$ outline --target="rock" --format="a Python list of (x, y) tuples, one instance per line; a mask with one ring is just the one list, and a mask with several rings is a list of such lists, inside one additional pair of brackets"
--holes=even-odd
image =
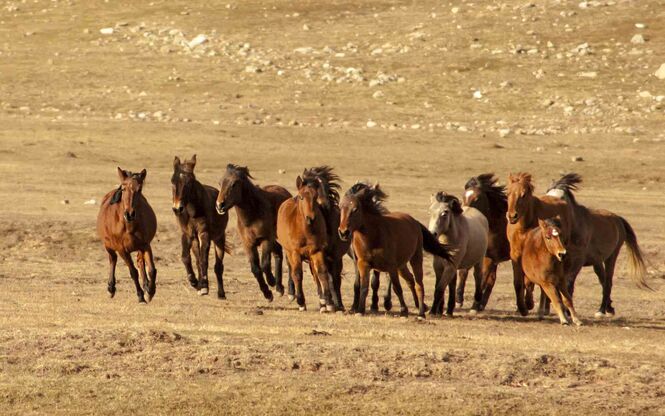
[(654, 75), (659, 79), (665, 79), (665, 64), (664, 62), (655, 73)]
[(591, 71), (587, 72), (581, 72), (577, 74), (579, 77), (586, 78), (596, 78), (598, 74), (594, 71)]
[(369, 120), (366, 124), (366, 125), (368, 128), (372, 128), (377, 126), (377, 123), (371, 120)]
[(284, 169), (279, 169), (278, 172), (280, 174), (285, 174), (286, 172), (286, 170)]
[(478, 99), (484, 98), (480, 90), (475, 90), (473, 94), (473, 98)]
[(411, 129), (420, 129), (421, 127), (421, 125), (416, 123), (416, 124), (411, 125)]
[(311, 47), (301, 47), (294, 49), (295, 54), (296, 53), (305, 54), (309, 54), (313, 52), (313, 48)]
[(69, 151), (67, 152), (66, 152), (65, 156), (68, 158), (77, 158), (76, 154), (70, 151)]
[(375, 99), (379, 99), (384, 98), (385, 94), (381, 91), (377, 91), (371, 96)]
[(306, 24), (304, 24), (302, 28), (304, 31), (308, 31), (310, 30), (310, 26)]
[(87, 205), (96, 205), (97, 203), (98, 202), (94, 199), (91, 199), (86, 201), (82, 204)]
[(584, 161), (584, 158), (580, 156), (573, 156), (572, 158), (571, 156), (571, 161), (576, 162), (580, 162)]
[(100, 29), (100, 33), (104, 35), (110, 35), (114, 33), (115, 32), (114, 28), (106, 27), (108, 28), (104, 28)]
[(639, 97), (644, 98), (651, 98), (651, 95), (649, 91), (642, 91), (639, 93)]
[(643, 23), (637, 23), (636, 22), (635, 27), (639, 29), (643, 29), (647, 28), (647, 25)]
[(460, 9), (459, 7), (453, 7), (451, 10), (452, 13), (455, 14), (459, 13)]
[(190, 49), (194, 49), (194, 48), (207, 42), (208, 42), (208, 38), (207, 36), (203, 34), (199, 34), (186, 44)]
[(646, 40), (642, 34), (635, 34), (631, 39), (631, 43), (636, 44), (643, 44), (647, 41)]
[(245, 67), (245, 72), (250, 73), (259, 73), (263, 71), (261, 69), (257, 67), (252, 65), (249, 65)]
[(511, 130), (507, 128), (503, 129), (499, 129), (498, 132), (500, 137), (503, 138), (507, 137), (511, 132)]
[(61, 201), (61, 204), (66, 205), (67, 205), (71, 202), (67, 199), (65, 199)]

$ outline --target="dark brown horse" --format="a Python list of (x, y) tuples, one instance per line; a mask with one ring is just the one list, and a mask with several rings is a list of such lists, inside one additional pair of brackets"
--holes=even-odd
[(569, 173), (553, 183), (547, 194), (551, 196), (562, 198), (572, 207), (575, 219), (575, 231), (587, 238), (577, 243), (584, 256), (584, 262), (576, 269), (570, 270), (568, 281), (570, 294), (573, 294), (575, 280), (581, 266), (593, 266), (603, 289), (602, 301), (595, 317), (603, 317), (607, 315), (614, 315), (615, 311), (611, 304), (611, 294), (615, 264), (622, 247), (625, 243), (629, 251), (630, 276), (637, 286), (641, 288), (649, 288), (645, 280), (646, 270), (643, 257), (634, 231), (630, 224), (623, 218), (609, 211), (594, 209), (589, 209), (577, 203), (573, 193), (582, 181), (581, 177), (574, 173)]
[[(173, 164), (174, 171), (171, 179), (173, 196), (173, 211), (177, 219), (182, 232), (181, 240), (182, 244), (182, 258), (190, 285), (198, 290), (199, 295), (208, 295), (208, 261), (211, 242), (214, 247), (215, 257), (214, 269), (218, 284), (218, 298), (225, 299), (225, 294), (223, 282), (223, 263), (224, 253), (228, 251), (226, 244), (226, 228), (228, 221), (228, 214), (221, 215), (216, 212), (215, 207), (218, 191), (213, 187), (202, 184), (195, 178), (196, 154), (190, 159), (183, 162), (176, 156)], [(198, 271), (198, 281), (192, 266), (190, 251), (194, 253)]]
[[(348, 190), (340, 204), (341, 214), (339, 233), (342, 240), (352, 239), (352, 245), (357, 261), (361, 282), (358, 305), (356, 313), (364, 314), (368, 292), (370, 270), (377, 270), (389, 273), (392, 282), (400, 302), (402, 315), (409, 315), (398, 278), (398, 274), (411, 285), (415, 286), (420, 318), (425, 316), (423, 276), (423, 250), (449, 261), (451, 257), (447, 247), (439, 243), (426, 227), (407, 214), (395, 212), (390, 213), (384, 208), (383, 201), (388, 197), (377, 185), (373, 186), (363, 183), (357, 183)], [(411, 265), (413, 274), (408, 270), (407, 263)]]
[[(510, 244), (506, 234), (506, 230), (508, 221), (506, 216), (507, 208), (507, 198), (504, 187), (496, 184), (498, 180), (493, 173), (485, 173), (469, 179), (464, 187), (465, 191), (463, 199), (463, 204), (477, 209), (485, 215), (489, 224), (489, 234), (487, 251), (483, 263), (482, 298), (479, 310), (483, 310), (487, 304), (496, 280), (498, 264), (510, 260)], [(460, 306), (463, 302), (464, 283), (467, 277), (468, 271), (458, 271), (457, 302)]]
[[(110, 268), (107, 288), (112, 298), (116, 291), (115, 271), (118, 254), (127, 265), (136, 288), (136, 292), (140, 303), (145, 303), (144, 291), (147, 293), (148, 301), (152, 299), (156, 291), (156, 270), (152, 250), (150, 244), (156, 232), (157, 225), (155, 213), (142, 193), (142, 189), (146, 174), (145, 169), (138, 173), (125, 171), (117, 167), (120, 183), (119, 187), (104, 196), (97, 219), (97, 232), (108, 254)], [(136, 250), (139, 269), (137, 270), (132, 261), (131, 254)], [(143, 290), (139, 282), (139, 271), (142, 279)], [(149, 270), (146, 275), (146, 262)]]
[(326, 261), (326, 251), (329, 245), (327, 226), (327, 220), (318, 201), (320, 197), (320, 182), (312, 179), (303, 180), (302, 176), (298, 176), (296, 182), (298, 192), (296, 197), (287, 200), (279, 207), (277, 225), (277, 239), (285, 251), (290, 268), (290, 274), (295, 286), (295, 293), (297, 302), (301, 311), (306, 310), (305, 298), (302, 287), (303, 272), (302, 265), (303, 261), (308, 261), (319, 294), (320, 312), (335, 312), (335, 286)]
[[(511, 252), (510, 254), (513, 267), (513, 282), (516, 295), (517, 305), (520, 314), (524, 316), (528, 315), (528, 310), (533, 308), (533, 299), (532, 290), (528, 290), (528, 295), (525, 301), (525, 287), (524, 272), (522, 268), (522, 253), (526, 236), (530, 230), (538, 227), (538, 220), (544, 220), (559, 215), (562, 223), (561, 232), (564, 241), (572, 241), (571, 227), (573, 223), (573, 214), (571, 206), (559, 198), (548, 196), (537, 197), (533, 195), (534, 187), (531, 174), (526, 173), (510, 174), (507, 188), (508, 198), (507, 216), (509, 223), (507, 227), (507, 236), (510, 243)], [(569, 271), (574, 269), (583, 262), (583, 256), (578, 247), (572, 245), (567, 247), (568, 253), (564, 262), (564, 270)]]
[[(269, 286), (276, 286), (276, 291), (281, 295), (285, 294), (282, 282), (282, 265), (283, 257), (282, 248), (276, 241), (277, 214), (280, 204), (293, 196), (284, 188), (277, 185), (271, 185), (260, 187), (254, 184), (248, 168), (230, 164), (226, 167), (226, 173), (220, 181), (220, 190), (216, 202), (216, 210), (221, 215), (226, 215), (231, 208), (235, 207), (237, 216), (237, 227), (245, 250), (249, 259), (251, 270), (266, 298), (271, 299), (272, 295), (266, 283), (265, 277)], [(275, 262), (274, 275), (271, 269), (270, 254), (273, 255)], [(259, 261), (259, 247), (262, 251)]]
[[(559, 317), (561, 324), (568, 326), (569, 322), (564, 312), (562, 302), (568, 310), (574, 323), (578, 326), (582, 324), (577, 315), (573, 305), (572, 296), (569, 292), (564, 270), (563, 260), (567, 252), (561, 229), (563, 229), (559, 217), (556, 217), (538, 221), (539, 226), (530, 230), (526, 236), (523, 251), (522, 266), (526, 276), (529, 281), (540, 286), (543, 291), (551, 301)], [(538, 315), (542, 318), (543, 310), (541, 307)]]

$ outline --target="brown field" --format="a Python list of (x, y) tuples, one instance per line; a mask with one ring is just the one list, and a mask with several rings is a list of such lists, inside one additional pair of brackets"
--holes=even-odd
[[(582, 9), (578, 0), (541, 2), (332, 1), (82, 1), (4, 1), (0, 13), (0, 201), (0, 414), (441, 414), (665, 414), (665, 118), (665, 81), (653, 76), (665, 59), (665, 12), (660, 1), (591, 1)], [(235, 246), (225, 265), (227, 300), (198, 296), (187, 284), (180, 260), (179, 232), (171, 210), (170, 172), (174, 155), (187, 156), (198, 154), (198, 179), (214, 186), (229, 161), (249, 166), (260, 184), (277, 183), (294, 190), (296, 175), (309, 165), (331, 164), (349, 186), (357, 179), (379, 180), (389, 194), (388, 207), (425, 220), (430, 193), (441, 189), (459, 194), (471, 175), (494, 170), (504, 181), (510, 170), (534, 173), (539, 193), (562, 172), (577, 171), (586, 179), (578, 199), (586, 205), (612, 209), (634, 225), (648, 261), (650, 292), (637, 289), (627, 277), (624, 253), (619, 260), (613, 295), (617, 316), (610, 320), (593, 320), (602, 294), (596, 277), (588, 268), (579, 276), (575, 299), (584, 327), (561, 327), (553, 314), (542, 321), (516, 315), (510, 266), (503, 264), (487, 311), (473, 317), (463, 308), (454, 319), (399, 318), (390, 313), (362, 317), (314, 312), (315, 288), (309, 276), (304, 283), (310, 311), (301, 314), (284, 296), (268, 304), (259, 292), (237, 238), (233, 212), (228, 231)], [(153, 248), (157, 257), (158, 294), (148, 306), (138, 305), (127, 269), (118, 263), (118, 294), (111, 300), (106, 293), (107, 259), (93, 227), (99, 206), (83, 202), (98, 200), (117, 184), (115, 167), (149, 170), (145, 193), (157, 213), (159, 225)], [(347, 307), (351, 302), (353, 272), (347, 261), (343, 294)], [(426, 257), (426, 296), (431, 303), (433, 274)], [(191, 48), (183, 43), (205, 33), (209, 41)], [(100, 28), (114, 28), (112, 35), (100, 34)], [(647, 42), (630, 42), (640, 32)]]

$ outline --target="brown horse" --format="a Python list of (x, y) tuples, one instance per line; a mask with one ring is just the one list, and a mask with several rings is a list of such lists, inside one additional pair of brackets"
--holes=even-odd
[[(152, 250), (150, 244), (156, 232), (157, 225), (155, 213), (142, 193), (142, 189), (146, 174), (145, 169), (138, 173), (125, 171), (117, 167), (120, 183), (119, 187), (104, 196), (97, 219), (97, 232), (108, 254), (110, 269), (107, 287), (111, 297), (115, 296), (116, 288), (115, 270), (118, 254), (128, 266), (131, 277), (134, 282), (139, 302), (145, 304), (144, 292), (147, 292), (148, 302), (152, 299), (156, 291), (156, 270)], [(130, 254), (137, 250), (138, 272), (132, 261)], [(139, 271), (142, 279), (143, 289), (139, 283)], [(146, 275), (146, 262), (149, 270)]]
[[(522, 266), (527, 279), (531, 282), (540, 286), (552, 303), (559, 317), (561, 324), (568, 325), (569, 321), (564, 313), (562, 302), (568, 310), (574, 323), (578, 326), (582, 324), (577, 315), (573, 305), (572, 295), (568, 292), (568, 286), (564, 272), (563, 259), (567, 252), (563, 238), (561, 220), (557, 217), (537, 221), (539, 226), (530, 230), (525, 237), (522, 259)], [(542, 319), (542, 307), (538, 314)]]
[[(543, 220), (559, 215), (562, 223), (561, 234), (565, 241), (571, 241), (571, 227), (573, 215), (571, 206), (559, 198), (548, 196), (537, 197), (533, 195), (534, 188), (531, 175), (527, 173), (509, 174), (507, 216), (509, 223), (507, 227), (507, 236), (510, 243), (510, 255), (513, 267), (513, 282), (516, 295), (517, 305), (520, 314), (524, 316), (528, 315), (528, 310), (533, 308), (533, 299), (532, 290), (528, 290), (528, 295), (525, 302), (524, 272), (522, 268), (522, 253), (526, 236), (530, 230), (538, 227), (538, 219)], [(564, 264), (564, 270), (568, 271), (574, 269), (583, 262), (583, 256), (577, 247), (569, 246)]]
[(285, 251), (289, 265), (291, 278), (295, 286), (295, 295), (300, 311), (306, 310), (305, 298), (302, 287), (303, 272), (302, 261), (309, 261), (312, 275), (318, 291), (321, 312), (335, 312), (333, 296), (335, 289), (331, 274), (329, 273), (326, 258), (326, 250), (329, 244), (326, 220), (321, 207), (317, 201), (319, 197), (319, 183), (310, 179), (306, 181), (299, 175), (296, 182), (298, 192), (295, 197), (287, 200), (281, 205), (278, 212), (277, 229), (277, 239)]
[(649, 288), (645, 280), (646, 270), (643, 257), (634, 231), (630, 224), (623, 218), (607, 210), (590, 209), (578, 204), (573, 194), (582, 181), (581, 177), (574, 173), (568, 173), (552, 184), (547, 194), (565, 200), (572, 207), (576, 221), (575, 226), (579, 233), (588, 236), (588, 240), (579, 243), (584, 256), (584, 262), (575, 270), (571, 270), (568, 281), (570, 294), (573, 294), (575, 280), (581, 266), (593, 266), (603, 289), (601, 304), (595, 317), (603, 317), (607, 315), (614, 315), (615, 311), (611, 304), (611, 293), (615, 266), (617, 258), (624, 243), (628, 247), (631, 270), (630, 277), (639, 288)]
[[(485, 173), (469, 179), (464, 187), (465, 191), (463, 199), (463, 205), (475, 208), (484, 214), (488, 221), (489, 227), (488, 246), (483, 264), (482, 297), (479, 310), (483, 310), (487, 304), (496, 280), (498, 264), (510, 260), (510, 245), (506, 233), (508, 220), (506, 216), (507, 208), (507, 198), (504, 187), (496, 184), (498, 180), (493, 173)], [(460, 270), (458, 274), (457, 295), (457, 303), (463, 305), (463, 293), (468, 271)]]
[[(248, 256), (252, 273), (257, 281), (261, 290), (268, 299), (272, 298), (272, 294), (265, 295), (271, 291), (266, 284), (265, 277), (269, 286), (276, 286), (276, 291), (281, 295), (285, 294), (282, 282), (282, 269), (283, 253), (282, 248), (276, 241), (277, 214), (280, 204), (293, 196), (284, 188), (277, 185), (271, 185), (260, 187), (254, 184), (248, 168), (230, 164), (226, 167), (226, 173), (220, 181), (220, 190), (216, 200), (216, 210), (221, 215), (226, 215), (231, 208), (235, 207), (237, 216), (237, 227), (245, 250)], [(271, 269), (270, 254), (275, 259), (274, 275)], [(261, 256), (259, 261), (259, 246), (261, 250)]]
[[(356, 312), (360, 314), (364, 314), (369, 284), (369, 277), (371, 269), (388, 272), (401, 305), (401, 315), (406, 316), (408, 312), (399, 281), (398, 274), (415, 288), (420, 318), (425, 316), (423, 276), (423, 250), (449, 261), (451, 257), (447, 247), (437, 241), (427, 228), (408, 214), (395, 212), (389, 213), (382, 204), (388, 196), (380, 189), (378, 184), (373, 186), (363, 183), (357, 183), (348, 190), (340, 204), (341, 214), (339, 233), (342, 240), (352, 239), (352, 246), (357, 259), (357, 266), (361, 277), (358, 306)], [(413, 274), (408, 270), (407, 263), (411, 265)]]
[[(214, 269), (218, 284), (218, 299), (225, 299), (225, 293), (223, 283), (223, 263), (224, 253), (229, 251), (226, 245), (226, 228), (228, 221), (228, 214), (220, 215), (216, 212), (215, 207), (218, 191), (213, 187), (201, 184), (194, 175), (194, 169), (196, 165), (196, 154), (190, 159), (183, 162), (176, 156), (173, 164), (174, 171), (171, 179), (173, 198), (173, 211), (181, 228), (182, 258), (190, 285), (198, 290), (199, 295), (208, 295), (208, 260), (211, 243), (213, 244), (215, 253), (215, 262)], [(193, 252), (196, 260), (199, 279), (196, 278), (192, 265), (190, 251)]]

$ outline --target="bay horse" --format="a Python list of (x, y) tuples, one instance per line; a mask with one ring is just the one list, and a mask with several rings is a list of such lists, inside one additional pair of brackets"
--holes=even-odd
[[(563, 176), (551, 185), (546, 194), (560, 198), (567, 202), (573, 209), (576, 221), (575, 225), (584, 235), (588, 235), (588, 242), (583, 242), (582, 247), (584, 258), (583, 266), (592, 266), (598, 278), (603, 289), (601, 304), (595, 315), (597, 317), (611, 316), (616, 313), (611, 303), (611, 293), (616, 262), (623, 245), (627, 246), (629, 254), (630, 277), (638, 288), (650, 289), (645, 280), (646, 270), (642, 253), (632, 226), (622, 217), (606, 210), (590, 209), (578, 204), (573, 192), (578, 189), (582, 179), (578, 174), (570, 173)], [(571, 271), (568, 282), (570, 294), (574, 292), (574, 285), (579, 269)]]
[(471, 311), (477, 311), (480, 307), (482, 300), (482, 265), (487, 251), (489, 227), (487, 218), (477, 209), (470, 207), (463, 209), (458, 198), (443, 192), (439, 192), (431, 196), (429, 231), (442, 243), (446, 244), (454, 250), (451, 261), (447, 263), (444, 259), (435, 256), (433, 263), (436, 279), (434, 301), (430, 314), (441, 314), (443, 309), (445, 287), (450, 286), (447, 315), (452, 316), (455, 305), (455, 275), (458, 270), (465, 270), (474, 269), (475, 288), (474, 301)]
[[(483, 261), (482, 300), (478, 310), (483, 310), (487, 304), (496, 280), (498, 264), (510, 260), (510, 245), (506, 233), (508, 220), (506, 216), (507, 210), (507, 198), (504, 186), (496, 184), (498, 180), (493, 173), (484, 173), (469, 179), (464, 187), (463, 206), (474, 207), (486, 216), (488, 221), (489, 229), (487, 250)], [(463, 302), (464, 288), (468, 271), (460, 270), (458, 274), (456, 302), (461, 306)]]
[[(107, 252), (110, 265), (107, 288), (112, 299), (116, 292), (116, 281), (115, 272), (118, 254), (126, 264), (136, 288), (139, 303), (146, 303), (144, 292), (147, 293), (147, 300), (151, 301), (156, 291), (156, 269), (152, 249), (150, 244), (156, 233), (157, 223), (155, 213), (142, 193), (142, 189), (147, 173), (145, 169), (138, 173), (129, 172), (118, 167), (117, 171), (120, 182), (119, 186), (104, 196), (97, 219), (97, 232)], [(130, 253), (137, 251), (138, 270), (134, 265)], [(141, 276), (143, 288), (139, 282), (139, 272)], [(146, 274), (146, 263), (148, 268), (148, 274)]]
[[(199, 295), (208, 295), (208, 261), (211, 244), (214, 248), (215, 256), (214, 271), (217, 279), (218, 287), (217, 295), (219, 299), (226, 299), (223, 282), (223, 273), (224, 269), (223, 260), (225, 252), (229, 252), (226, 242), (226, 229), (228, 221), (228, 214), (221, 215), (216, 212), (215, 203), (219, 192), (212, 186), (204, 185), (197, 180), (194, 173), (194, 169), (196, 165), (196, 154), (191, 159), (182, 161), (176, 155), (173, 165), (173, 174), (171, 178), (173, 202), (172, 208), (181, 230), (182, 259), (190, 285), (198, 291)], [(193, 270), (190, 251), (194, 254), (197, 266), (198, 280)]]
[[(340, 203), (341, 217), (338, 232), (342, 240), (352, 239), (352, 246), (361, 278), (357, 314), (364, 314), (368, 291), (370, 270), (376, 270), (388, 273), (400, 302), (402, 316), (408, 316), (408, 311), (398, 279), (398, 274), (408, 282), (414, 281), (419, 317), (424, 318), (425, 314), (423, 275), (423, 250), (449, 261), (451, 257), (447, 246), (439, 243), (426, 227), (408, 214), (396, 212), (387, 212), (383, 204), (387, 196), (380, 188), (378, 184), (371, 186), (365, 183), (357, 183), (348, 190)], [(408, 270), (407, 263), (411, 265), (413, 274)]]
[[(531, 287), (525, 300), (525, 289), (524, 272), (522, 268), (522, 253), (526, 236), (530, 230), (538, 227), (538, 220), (548, 219), (558, 215), (561, 219), (561, 234), (565, 241), (572, 242), (571, 233), (573, 214), (571, 206), (559, 198), (547, 195), (539, 197), (533, 195), (534, 187), (531, 174), (521, 172), (509, 175), (507, 191), (508, 200), (507, 215), (508, 222), (507, 229), (507, 236), (510, 243), (510, 255), (513, 268), (513, 283), (515, 291), (518, 310), (521, 315), (526, 316), (529, 309), (533, 308), (533, 296)], [(571, 270), (578, 270), (584, 259), (578, 247), (571, 244), (567, 248), (567, 255), (564, 261), (564, 269), (568, 275)]]
[(318, 201), (320, 182), (310, 178), (305, 180), (299, 175), (296, 180), (297, 195), (283, 202), (279, 208), (277, 220), (277, 240), (284, 250), (289, 264), (290, 276), (295, 287), (295, 295), (300, 311), (306, 311), (306, 303), (302, 287), (303, 273), (302, 262), (309, 261), (310, 269), (319, 294), (320, 312), (332, 312), (336, 310), (335, 303), (339, 301), (331, 273), (328, 268), (329, 263), (326, 259), (326, 253), (329, 243), (327, 227), (327, 220)]
[[(522, 266), (527, 279), (531, 282), (540, 286), (552, 303), (562, 325), (568, 325), (569, 321), (564, 312), (562, 302), (570, 313), (573, 323), (579, 326), (583, 323), (578, 317), (573, 305), (572, 296), (569, 292), (564, 269), (563, 261), (567, 251), (563, 237), (561, 221), (558, 216), (544, 220), (538, 219), (538, 227), (531, 229), (527, 234), (525, 238), (522, 259)], [(544, 309), (540, 308), (539, 317), (542, 319)]]
[[(292, 197), (289, 191), (279, 185), (269, 185), (260, 187), (251, 182), (253, 178), (248, 168), (232, 164), (228, 164), (224, 175), (219, 182), (220, 190), (216, 199), (216, 210), (220, 216), (226, 215), (231, 208), (235, 207), (236, 211), (238, 232), (250, 264), (251, 270), (263, 294), (271, 292), (268, 286), (273, 286), (280, 295), (284, 294), (282, 279), (283, 249), (276, 241), (277, 215), (280, 205), (286, 200)], [(274, 274), (271, 270), (271, 253), (275, 261)], [(262, 253), (259, 258), (259, 247)], [(269, 299), (273, 297), (265, 295)]]

